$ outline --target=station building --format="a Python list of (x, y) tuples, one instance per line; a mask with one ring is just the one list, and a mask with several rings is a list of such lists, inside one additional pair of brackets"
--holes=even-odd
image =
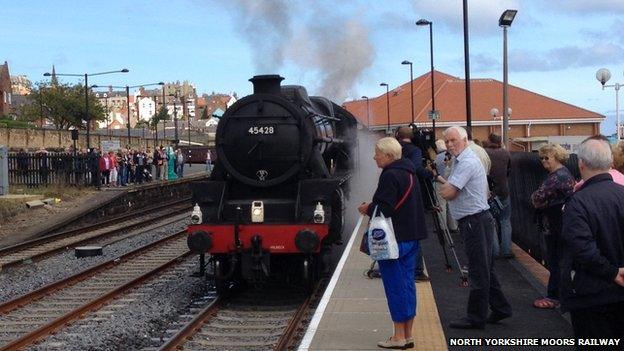
[[(578, 144), (588, 136), (600, 133), (600, 124), (606, 116), (509, 84), (508, 89), (509, 106), (511, 110), (509, 121), (510, 150), (521, 151), (535, 151), (548, 142), (560, 144), (574, 153)], [(389, 123), (391, 131), (412, 121), (410, 90), (410, 81), (392, 90), (388, 93), (390, 120), (388, 124), (387, 98), (385, 93), (375, 97), (345, 102), (344, 107), (356, 116), (361, 124), (372, 130), (386, 131)], [(472, 133), (474, 139), (485, 140), (490, 133), (502, 134), (503, 83), (494, 79), (471, 79), (471, 103)], [(435, 124), (437, 138), (441, 138), (443, 130), (452, 125), (466, 126), (465, 80), (434, 70), (434, 84), (435, 106), (440, 115)], [(412, 82), (413, 87), (414, 121), (419, 127), (432, 128), (432, 121), (428, 118), (431, 107), (431, 72), (415, 78)], [(498, 111), (495, 117), (492, 113)]]

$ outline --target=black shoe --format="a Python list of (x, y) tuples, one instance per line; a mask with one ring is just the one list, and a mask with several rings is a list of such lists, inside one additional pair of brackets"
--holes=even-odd
[(415, 280), (418, 282), (425, 282), (430, 281), (430, 277), (427, 275), (423, 273), (417, 276), (416, 276)]
[(461, 318), (463, 319), (456, 320), (450, 323), (449, 326), (450, 328), (459, 329), (484, 329), (485, 325), (484, 323), (476, 323), (469, 320), (465, 318)]
[(499, 322), (504, 319), (511, 317), (512, 315), (511, 313), (507, 314), (498, 312), (492, 312), (488, 318), (487, 318), (486, 322), (490, 324), (495, 324)]
[(509, 254), (505, 254), (501, 255), (502, 258), (507, 259), (512, 259), (516, 257), (514, 253), (507, 253)]

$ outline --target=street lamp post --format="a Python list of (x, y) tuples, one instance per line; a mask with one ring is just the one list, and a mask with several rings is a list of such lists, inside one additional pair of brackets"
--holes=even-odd
[[(164, 85), (164, 82), (160, 82), (156, 83), (153, 83), (137, 85), (130, 86), (126, 85), (127, 86), (114, 86), (110, 85), (109, 88), (113, 88), (120, 89), (125, 88), (126, 92), (127, 122), (127, 140), (129, 146), (131, 139), (131, 120), (129, 96), (129, 92), (130, 88), (134, 88), (151, 86), (158, 85)], [(95, 88), (101, 87), (97, 85), (92, 86)], [(137, 122), (138, 120), (138, 113), (137, 115)]]
[[(86, 138), (87, 144), (87, 148), (90, 149), (90, 120), (89, 111), (88, 92), (89, 88), (88, 83), (88, 77), (91, 76), (102, 75), (116, 73), (126, 73), (130, 71), (125, 68), (123, 69), (114, 71), (110, 71), (95, 73), (73, 74), (55, 73), (55, 76), (70, 76), (79, 77), (84, 76), (85, 82), (84, 88), (85, 90), (85, 106), (87, 129)], [(47, 72), (43, 76), (48, 77), (53, 74)]]
[(596, 73), (596, 79), (601, 83), (603, 91), (606, 88), (614, 88), (616, 93), (616, 132), (618, 143), (621, 139), (622, 135), (620, 126), (619, 103), (619, 91), (623, 84), (617, 83), (609, 85), (604, 84), (611, 78), (611, 74), (609, 70), (605, 68), (600, 68)]
[(512, 23), (518, 10), (510, 10), (508, 9), (502, 13), (499, 19), (499, 26), (503, 27), (503, 34), (504, 38), (503, 43), (503, 134), (502, 136), (504, 145), (508, 148), (509, 139), (508, 130), (509, 125), (508, 102), (508, 78), (507, 33), (507, 29)]
[(413, 125), (415, 120), (414, 111), (414, 102), (413, 81), (413, 66), (412, 62), (405, 60), (400, 63), (404, 65), (409, 65), (410, 69), (410, 84), (411, 112), (411, 122)]
[(389, 97), (389, 87), (387, 83), (383, 82), (379, 84), (381, 85), (379, 86), (384, 86), (386, 87), (386, 91), (387, 109), (387, 129), (386, 134), (390, 134), (390, 116)]
[(433, 22), (425, 19), (421, 19), (416, 22), (416, 25), (420, 26), (429, 25), (430, 53), (430, 65), (431, 85), (431, 89), (432, 123), (433, 137), (435, 141), (435, 130), (436, 126), (435, 126), (437, 114), (436, 116), (435, 111), (435, 93), (434, 68), (433, 43), (432, 26)]
[(178, 97), (178, 93), (176, 90), (175, 94), (169, 94), (169, 96), (174, 97), (173, 101), (174, 109), (173, 114), (174, 112), (174, 138), (174, 142), (177, 148), (179, 141), (178, 129), (177, 112), (177, 107), (176, 102)]
[(370, 113), (369, 102), (369, 98), (367, 96), (363, 96), (360, 98), (365, 99), (366, 99), (367, 113), (367, 128), (370, 129)]

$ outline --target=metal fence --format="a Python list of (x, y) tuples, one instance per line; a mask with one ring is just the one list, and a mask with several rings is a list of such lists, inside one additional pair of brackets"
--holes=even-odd
[(97, 180), (93, 178), (98, 176), (98, 156), (94, 155), (80, 154), (74, 155), (70, 153), (32, 153), (21, 152), (17, 153), (9, 153), (8, 158), (8, 174), (9, 184), (14, 185), (21, 185), (29, 187), (35, 187), (53, 185), (78, 186), (87, 186), (95, 184)]

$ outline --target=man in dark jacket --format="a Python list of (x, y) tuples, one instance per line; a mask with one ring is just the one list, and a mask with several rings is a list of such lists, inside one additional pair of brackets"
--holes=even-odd
[[(423, 163), (422, 150), (413, 144), (411, 140), (413, 136), (413, 132), (412, 128), (405, 126), (406, 127), (401, 127), (397, 130), (396, 137), (402, 148), (402, 158), (409, 160), (413, 163), (415, 172), (420, 181), (419, 183), (427, 186), (424, 182), (428, 182), (430, 183), (434, 176), (432, 172), (423, 167)], [(427, 281), (431, 279), (424, 272), (424, 266), (422, 246), (419, 246), (416, 256), (415, 279), (418, 281)]]
[(612, 164), (611, 147), (604, 140), (588, 139), (580, 145), (578, 153), (580, 174), (585, 182), (564, 207), (562, 235), (563, 245), (561, 267), (561, 302), (564, 309), (570, 311), (575, 338), (622, 338), (624, 334), (624, 187), (615, 183), (608, 172)]
[(511, 258), (515, 257), (511, 250), (512, 231), (510, 218), (511, 216), (511, 206), (509, 192), (508, 180), (511, 170), (511, 164), (509, 150), (502, 148), (501, 137), (495, 134), (488, 135), (488, 145), (485, 149), (491, 161), (491, 166), (489, 174), (489, 179), (493, 182), (493, 187), (491, 188), (492, 196), (497, 196), (502, 205), (501, 211), (499, 215), (496, 219), (499, 225), (500, 235), (500, 246), (496, 236), (493, 238), (494, 246), (494, 257)]

